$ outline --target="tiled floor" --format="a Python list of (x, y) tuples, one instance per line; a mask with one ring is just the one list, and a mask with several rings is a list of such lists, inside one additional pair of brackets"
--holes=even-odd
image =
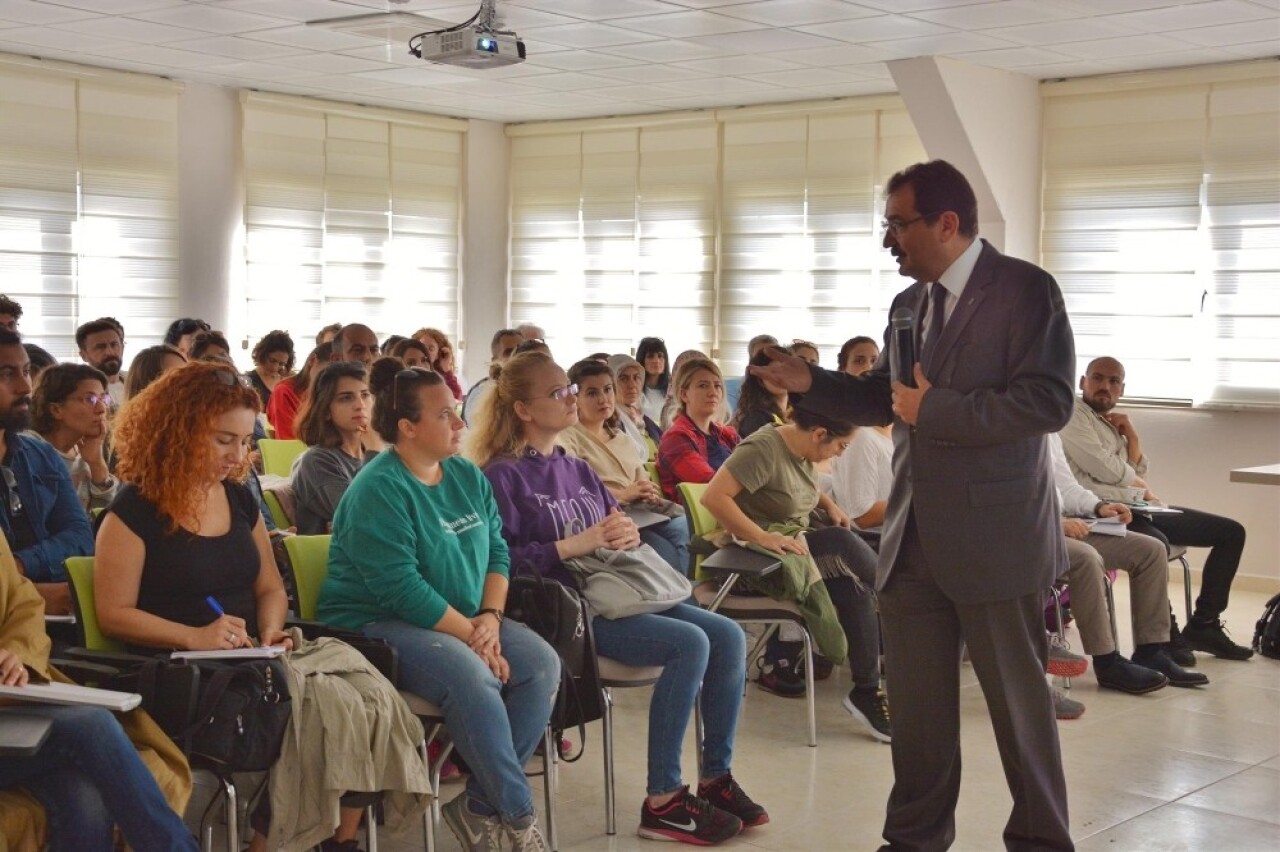
[[(1060, 723), (1074, 837), (1080, 850), (1223, 850), (1227, 852), (1280, 849), (1280, 662), (1259, 657), (1240, 664), (1199, 655), (1199, 668), (1210, 676), (1211, 686), (1196, 690), (1167, 689), (1140, 697), (1099, 691), (1091, 672), (1073, 682), (1071, 695), (1088, 706), (1082, 719)], [(839, 705), (844, 683), (834, 678), (819, 685), (819, 747), (805, 746), (803, 703), (776, 698), (750, 686), (736, 745), (735, 773), (746, 789), (770, 810), (772, 822), (725, 845), (731, 847), (782, 850), (871, 849), (876, 846), (891, 778), (890, 751), (858, 731)], [(599, 723), (588, 726), (587, 752), (581, 763), (561, 766), (556, 815), (561, 851), (655, 849), (634, 834), (643, 790), (648, 689), (618, 692), (618, 835), (605, 835)], [(957, 850), (996, 850), (1010, 803), (980, 691), (971, 671), (966, 671), (963, 704), (964, 780), (958, 810)], [(1259, 593), (1236, 592), (1227, 619), (1237, 641), (1247, 644), (1267, 596)], [(1123, 648), (1128, 653), (1127, 590), (1123, 578), (1117, 585)], [(420, 836), (395, 841), (384, 837), (378, 847), (385, 852), (422, 849)], [(454, 837), (443, 825), (438, 835), (441, 851), (458, 849)], [(687, 746), (685, 767), (693, 773), (693, 753)], [(1170, 589), (1173, 601), (1182, 600), (1177, 584)]]

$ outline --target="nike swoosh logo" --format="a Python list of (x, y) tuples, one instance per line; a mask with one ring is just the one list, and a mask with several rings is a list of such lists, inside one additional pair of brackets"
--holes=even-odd
[(692, 831), (696, 829), (696, 821), (690, 820), (686, 825), (668, 820), (662, 819), (660, 821), (675, 828), (686, 831)]

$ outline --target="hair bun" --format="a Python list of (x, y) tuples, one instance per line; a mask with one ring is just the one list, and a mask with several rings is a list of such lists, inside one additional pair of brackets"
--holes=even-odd
[(368, 381), (370, 388), (375, 395), (380, 394), (385, 390), (390, 389), (397, 373), (404, 369), (404, 364), (400, 359), (388, 356), (384, 356), (375, 360), (369, 371)]

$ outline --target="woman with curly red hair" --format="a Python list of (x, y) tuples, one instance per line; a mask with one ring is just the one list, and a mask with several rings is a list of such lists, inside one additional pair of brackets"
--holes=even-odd
[[(95, 575), (96, 610), (103, 632), (137, 649), (223, 650), (265, 644), (294, 646), (284, 627), (288, 601), (261, 515), (251, 491), (242, 483), (247, 474), (249, 446), (260, 400), (230, 366), (215, 363), (192, 363), (166, 373), (123, 409), (114, 427), (119, 476), (125, 484), (106, 511), (97, 537)], [(323, 849), (354, 849), (362, 808), (342, 807), (336, 833)], [(267, 820), (262, 812), (255, 817), (254, 849), (266, 849)], [(383, 732), (402, 720), (393, 710), (379, 715), (374, 727)], [(272, 811), (277, 808), (277, 785), (272, 784)]]

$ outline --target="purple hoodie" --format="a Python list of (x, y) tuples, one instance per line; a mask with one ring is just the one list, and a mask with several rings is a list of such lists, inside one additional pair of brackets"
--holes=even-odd
[(549, 457), (527, 448), (519, 457), (506, 456), (494, 458), (483, 471), (491, 484), (502, 521), (502, 534), (510, 549), (511, 577), (533, 572), (575, 587), (576, 583), (557, 553), (555, 543), (598, 523), (617, 503), (591, 467), (584, 461), (566, 455), (563, 448), (557, 447)]

